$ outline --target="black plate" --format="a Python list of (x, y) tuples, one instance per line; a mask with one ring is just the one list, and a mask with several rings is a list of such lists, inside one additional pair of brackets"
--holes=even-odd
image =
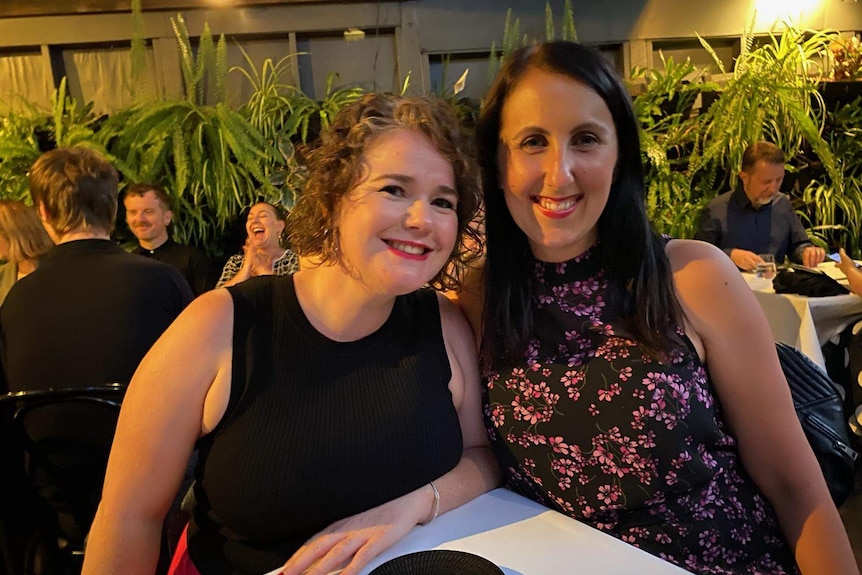
[(413, 553), (397, 557), (382, 564), (369, 573), (369, 575), (504, 575), (503, 571), (493, 563), (482, 557), (470, 553), (450, 550), (431, 550)]

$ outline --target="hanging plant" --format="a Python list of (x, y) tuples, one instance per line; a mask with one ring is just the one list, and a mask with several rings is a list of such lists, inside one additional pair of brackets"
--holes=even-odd
[[(809, 147), (832, 178), (840, 177), (833, 155), (821, 134), (824, 124), (824, 103), (817, 86), (824, 73), (820, 63), (836, 33), (827, 31), (803, 31), (788, 25), (780, 36), (770, 33), (768, 43), (752, 50), (753, 37), (750, 28), (746, 31), (742, 50), (731, 76), (706, 113), (693, 171), (703, 170), (720, 178), (721, 190), (730, 188), (742, 163), (742, 154), (749, 144), (762, 140), (774, 142), (792, 159)], [(710, 53), (721, 72), (726, 73), (722, 62), (708, 43), (698, 36), (702, 44)]]
[[(263, 167), (282, 161), (279, 153), (247, 118), (225, 104), (226, 47), (224, 36), (214, 43), (209, 27), (205, 24), (195, 56), (183, 18), (179, 15), (172, 23), (179, 47), (185, 91), (185, 98), (139, 103), (110, 117), (98, 134), (109, 150), (118, 169), (128, 181), (157, 183), (163, 186), (172, 197), (175, 209), (174, 235), (178, 242), (200, 246), (213, 254), (222, 254), (227, 225), (246, 207), (254, 202), (261, 190), (273, 191)], [(216, 100), (216, 104), (206, 104), (207, 99)]]
[(645, 172), (646, 194), (646, 207), (651, 221), (658, 231), (676, 237), (692, 237), (697, 227), (700, 213), (706, 201), (692, 185), (694, 174), (690, 169), (691, 155), (695, 148), (702, 128), (701, 117), (691, 112), (698, 95), (717, 91), (717, 83), (705, 81), (706, 69), (699, 69), (688, 60), (678, 63), (660, 53), (663, 70), (647, 70), (635, 67), (632, 72), (632, 82), (644, 81), (644, 88), (634, 99), (633, 104), (640, 127), (641, 150)]

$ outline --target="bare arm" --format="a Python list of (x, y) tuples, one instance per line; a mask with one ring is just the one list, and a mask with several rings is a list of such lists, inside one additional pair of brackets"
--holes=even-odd
[[(449, 386), (458, 415), (463, 439), (463, 454), (455, 468), (434, 481), (440, 495), (439, 514), (453, 509), (498, 486), (500, 482), (499, 469), (487, 443), (481, 415), (481, 397), (475, 348), (468, 324), (458, 309), (441, 295), (439, 299), (444, 339), (452, 371), (452, 379)], [(346, 564), (340, 575), (355, 575), (372, 559), (398, 541), (418, 524), (431, 518), (434, 507), (434, 493), (429, 484), (417, 490), (377, 507), (337, 522), (314, 537), (285, 564), (284, 575), (324, 575)]]
[(156, 568), (163, 519), (180, 485), (195, 441), (214, 426), (223, 414), (229, 390), (233, 307), (230, 294), (224, 289), (204, 294), (193, 302), (168, 329), (144, 358), (133, 378), (124, 400), (111, 453), (101, 502), (89, 536), (83, 573), (88, 575), (123, 574), (152, 574)]
[(677, 291), (689, 323), (689, 332), (704, 357), (728, 424), (738, 441), (741, 459), (746, 470), (776, 510), (781, 527), (795, 553), (796, 561), (804, 575), (841, 573), (846, 574), (859, 573), (847, 537), (820, 470), (795, 414), (788, 386), (781, 370), (772, 336), (762, 310), (738, 272), (719, 250), (700, 242), (677, 240), (667, 245)]

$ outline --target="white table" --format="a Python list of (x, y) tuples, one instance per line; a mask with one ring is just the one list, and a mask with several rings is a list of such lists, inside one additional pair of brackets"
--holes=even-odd
[(620, 575), (628, 573), (642, 575), (682, 575), (688, 572), (610, 536), (500, 487), (458, 508), (440, 516), (427, 526), (416, 527), (397, 544), (377, 557), (361, 573), (365, 575), (382, 563), (398, 556), (414, 552), (433, 549), (461, 550), (481, 556), (496, 564), (508, 575), (556, 575), (575, 572), (593, 575)]
[[(852, 294), (822, 297), (809, 297), (792, 294), (776, 294), (772, 288), (771, 281), (758, 278), (753, 274), (743, 272), (743, 276), (763, 309), (776, 341), (782, 342), (796, 348), (804, 353), (825, 370), (825, 362), (821, 348), (826, 342), (838, 335), (848, 326), (862, 318), (862, 297)], [(821, 264), (822, 268), (841, 281), (834, 273), (834, 263)]]

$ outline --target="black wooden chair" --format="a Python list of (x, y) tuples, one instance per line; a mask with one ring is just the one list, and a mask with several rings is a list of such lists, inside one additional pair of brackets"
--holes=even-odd
[(44, 573), (62, 575), (80, 572), (86, 538), (100, 500), (105, 471), (122, 400), (127, 386), (122, 384), (109, 384), (84, 388), (58, 388), (13, 392), (0, 396), (0, 407), (11, 420), (13, 440), (19, 442), (23, 453), (22, 465), (27, 487), (45, 504), (46, 513), (41, 517), (26, 554), (24, 569), (25, 575)]

